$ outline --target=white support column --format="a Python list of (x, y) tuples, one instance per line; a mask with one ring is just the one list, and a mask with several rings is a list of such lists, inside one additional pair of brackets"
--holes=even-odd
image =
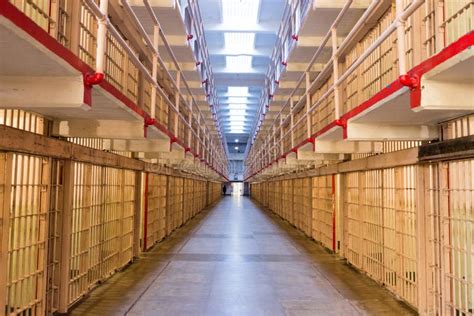
[(396, 0), (395, 9), (396, 7), (396, 18), (398, 19), (396, 32), (397, 40), (397, 53), (399, 69), (399, 74), (402, 75), (406, 74), (406, 58), (405, 53), (406, 55), (405, 34), (405, 21), (400, 19), (403, 12), (403, 6), (404, 0)]
[(97, 44), (96, 59), (96, 72), (102, 74), (104, 73), (105, 61), (106, 56), (105, 56), (107, 40), (107, 26), (108, 4), (108, 0), (101, 0), (99, 6), (100, 4), (100, 10), (104, 16), (98, 19), (97, 40), (96, 39)]
[(290, 100), (290, 126), (291, 144), (291, 148), (294, 148), (295, 144), (294, 143), (294, 113), (293, 115), (294, 101), (292, 97)]
[(310, 112), (311, 104), (310, 85), (311, 85), (310, 76), (310, 72), (306, 72), (305, 75), (305, 83), (306, 93), (305, 91), (306, 99), (306, 111), (307, 131), (307, 137), (308, 139), (312, 136), (311, 120)]
[(339, 119), (341, 115), (341, 105), (340, 88), (338, 83), (339, 77), (339, 59), (336, 53), (338, 49), (337, 36), (337, 31), (335, 27), (331, 28), (332, 51), (333, 76), (334, 88), (334, 100), (335, 106), (334, 119)]
[(155, 53), (153, 54), (152, 61), (152, 74), (154, 82), (154, 85), (152, 85), (151, 92), (151, 111), (150, 115), (152, 119), (156, 119), (156, 105), (157, 101), (156, 98), (157, 90), (156, 86), (158, 85), (157, 80), (158, 70), (159, 48), (160, 30), (160, 26), (158, 25), (154, 25), (153, 30), (153, 42)]

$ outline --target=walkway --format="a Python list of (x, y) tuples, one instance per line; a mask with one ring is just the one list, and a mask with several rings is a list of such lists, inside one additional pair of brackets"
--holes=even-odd
[(355, 271), (328, 253), (320, 246), (274, 215), (262, 210), (249, 199), (242, 197), (226, 197), (210, 210), (202, 213), (148, 253), (144, 254), (140, 260), (115, 276), (97, 289), (73, 310), (72, 315), (219, 315), (272, 315), (358, 315), (362, 314), (385, 315), (399, 315), (414, 313), (368, 278)]

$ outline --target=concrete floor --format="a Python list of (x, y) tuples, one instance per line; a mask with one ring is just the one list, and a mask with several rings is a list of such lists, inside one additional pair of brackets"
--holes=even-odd
[(414, 313), (390, 294), (368, 278), (355, 271), (285, 222), (269, 212), (263, 210), (246, 197), (226, 197), (215, 206), (200, 214), (189, 223), (140, 258), (137, 262), (113, 277), (95, 290), (72, 311), (72, 315), (240, 315), (359, 315), (363, 314), (380, 315), (405, 315)]

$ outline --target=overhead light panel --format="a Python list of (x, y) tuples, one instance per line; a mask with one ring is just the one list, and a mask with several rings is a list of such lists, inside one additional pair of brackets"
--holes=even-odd
[(232, 97), (238, 97), (247, 96), (248, 94), (248, 87), (244, 86), (229, 86), (228, 89), (228, 95)]
[(241, 103), (245, 104), (249, 101), (247, 97), (228, 97), (227, 101), (230, 103)]
[(228, 114), (231, 116), (245, 116), (247, 112), (244, 110), (239, 109), (237, 110), (232, 109), (230, 110), (229, 110)]
[(260, 2), (259, 0), (222, 0), (222, 5), (223, 23), (226, 24), (232, 25), (253, 24), (257, 24), (258, 13)]
[(226, 56), (226, 67), (232, 70), (236, 70), (243, 71), (248, 70), (252, 68), (252, 56)]
[(225, 48), (233, 51), (244, 52), (250, 52), (253, 50), (255, 41), (255, 33), (245, 32), (225, 32), (224, 34), (225, 44)]

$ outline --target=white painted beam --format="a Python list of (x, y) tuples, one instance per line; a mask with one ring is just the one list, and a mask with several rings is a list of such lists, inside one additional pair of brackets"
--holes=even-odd
[(26, 76), (0, 76), (0, 107), (5, 108), (18, 108), (27, 110), (42, 109), (48, 108), (52, 109), (57, 108), (81, 108), (85, 110), (91, 109), (84, 102), (84, 85), (82, 76), (61, 76), (57, 77), (53, 76), (44, 77)]
[(398, 125), (378, 124), (350, 123), (347, 124), (347, 135), (346, 140), (373, 141), (403, 141), (426, 140), (431, 140), (439, 137), (437, 126), (423, 125)]
[(111, 139), (107, 139), (103, 141), (104, 149), (109, 150), (129, 152), (170, 152), (171, 149), (169, 140), (125, 140)]
[(71, 119), (73, 120), (58, 121), (54, 121), (53, 124), (52, 134), (55, 136), (69, 137), (92, 138), (121, 139), (144, 139), (144, 126), (143, 122), (135, 121), (103, 120)]
[(314, 148), (315, 153), (322, 153), (320, 154), (331, 153), (347, 154), (351, 153), (357, 154), (366, 153), (381, 153), (383, 144), (382, 142), (374, 142), (352, 141), (332, 141), (316, 140)]

